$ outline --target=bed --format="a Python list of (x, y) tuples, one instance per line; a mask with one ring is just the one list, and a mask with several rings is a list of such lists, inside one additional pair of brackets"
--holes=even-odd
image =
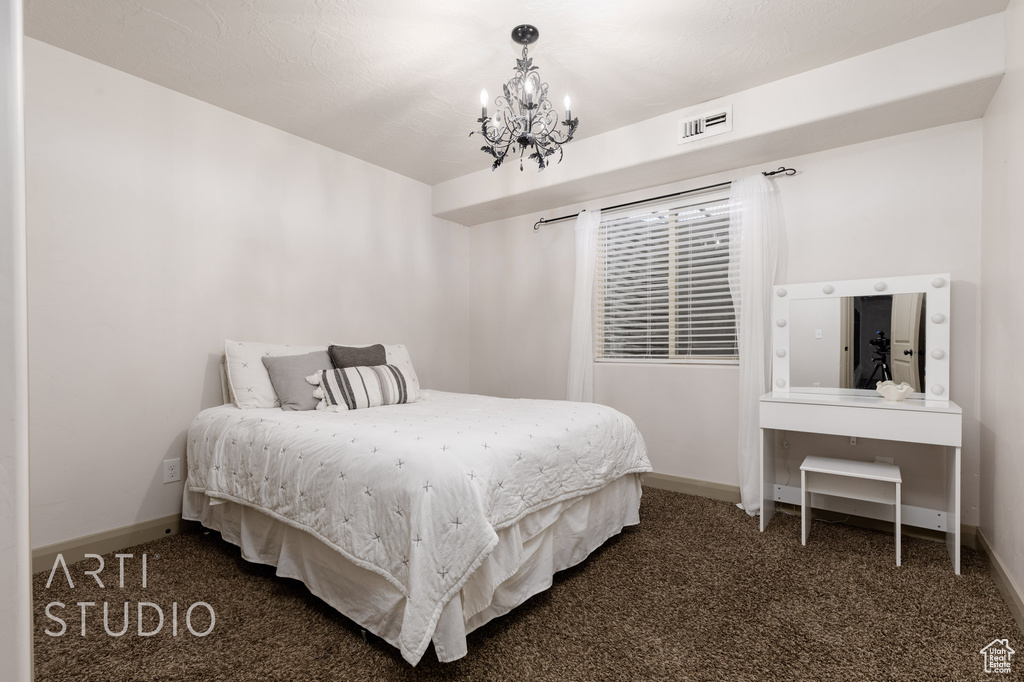
[(279, 408), (242, 409), (231, 403), (201, 411), (190, 426), (187, 440), (188, 474), (182, 516), (220, 532), (224, 539), (240, 547), (245, 560), (276, 566), (278, 575), (301, 580), (312, 592), (359, 625), (398, 648), (407, 662), (416, 665), (432, 641), (439, 661), (453, 661), (467, 654), (466, 635), (551, 586), (553, 573), (577, 564), (624, 527), (639, 523), (640, 474), (651, 470), (642, 438), (631, 419), (607, 406), (563, 401), (519, 400), (421, 390), (416, 402), (340, 412), (286, 411)]

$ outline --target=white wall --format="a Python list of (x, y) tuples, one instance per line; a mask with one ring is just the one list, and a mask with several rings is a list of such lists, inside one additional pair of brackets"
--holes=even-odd
[[(977, 524), (978, 484), (977, 336), (981, 192), (981, 122), (976, 120), (916, 132), (592, 202), (592, 208), (717, 182), (786, 163), (801, 170), (799, 176), (779, 178), (788, 233), (782, 281), (795, 282), (948, 272), (953, 276), (952, 350), (954, 357), (951, 396), (964, 408), (964, 523)], [(564, 398), (573, 275), (573, 222), (531, 229), (538, 213), (477, 226), (472, 233), (472, 388), (476, 392), (507, 396)], [(736, 486), (737, 374), (735, 366), (596, 364), (595, 399), (623, 410), (634, 418), (645, 437), (656, 472)], [(905, 469), (907, 504), (936, 505), (944, 494), (937, 450), (861, 442), (854, 456), (840, 440), (791, 437), (791, 461), (824, 448), (840, 449), (837, 454), (869, 458), (872, 453), (894, 454)], [(568, 213), (584, 206), (574, 205), (546, 211), (547, 218)]]
[(841, 299), (794, 299), (790, 305), (790, 387), (813, 387), (838, 388), (840, 384), (840, 364), (842, 355), (841, 320)]
[(22, 6), (20, 0), (0, 4), (0, 605), (0, 674), (7, 680), (30, 680), (32, 668), (32, 605), (29, 524), (29, 468), (28, 443), (25, 253), (25, 231), (22, 52)]
[(1021, 294), (1020, 276), (1024, 259), (1024, 135), (1021, 125), (1024, 118), (1024, 0), (1012, 0), (1006, 12), (1006, 74), (984, 118), (984, 216), (982, 237), (981, 432), (981, 491), (985, 504), (982, 510), (981, 529), (994, 551), (1010, 570), (1019, 594), (1024, 586), (1024, 454), (1020, 445), (1024, 440), (1024, 402), (1021, 398), (1021, 378), (1024, 374), (1021, 349), (1024, 342), (1024, 298)]
[(185, 431), (196, 412), (219, 401), (218, 359), (225, 339), (299, 343), (407, 343), (424, 387), (467, 390), (464, 267), (468, 229), (430, 216), (430, 187), (34, 40), (26, 41), (29, 318), (32, 468), (32, 540), (37, 547), (179, 512), (182, 483), (162, 485), (161, 460), (184, 456)]

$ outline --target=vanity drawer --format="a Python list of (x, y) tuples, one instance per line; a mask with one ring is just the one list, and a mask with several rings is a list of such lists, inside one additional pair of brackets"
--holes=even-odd
[(762, 400), (760, 404), (760, 426), (764, 428), (900, 441), (960, 447), (962, 438), (962, 420), (959, 412), (922, 410), (906, 403), (884, 405), (880, 398), (878, 406), (862, 407), (836, 403), (822, 404)]

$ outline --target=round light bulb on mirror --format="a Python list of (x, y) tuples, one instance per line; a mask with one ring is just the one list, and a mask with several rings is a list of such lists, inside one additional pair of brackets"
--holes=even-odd
[(834, 287), (831, 285), (825, 285), (822, 290), (824, 294), (832, 294), (834, 291)]
[(938, 384), (934, 384), (936, 385), (931, 386), (930, 391), (935, 395), (942, 395), (945, 390), (943, 386)]
[(885, 282), (878, 282), (874, 285), (874, 289), (879, 292), (881, 292), (887, 289), (887, 286)]
[(781, 328), (785, 327), (787, 323), (786, 319), (782, 318), (780, 318), (776, 320), (776, 325)]
[(775, 351), (776, 356), (780, 358), (784, 358), (786, 355), (786, 350), (781, 348), (780, 348)]
[(945, 357), (945, 352), (941, 348), (937, 348), (931, 351), (931, 357), (937, 360), (939, 360)]
[(786, 296), (788, 292), (785, 288), (780, 287), (776, 289), (776, 295), (781, 298)]
[(932, 280), (931, 285), (935, 288), (941, 288), (945, 286), (946, 282), (944, 278), (939, 277)]
[(931, 316), (931, 321), (936, 324), (941, 324), (947, 319), (943, 313), (936, 313)]
[(782, 388), (786, 386), (786, 381), (781, 378), (780, 378), (775, 381), (777, 387)]

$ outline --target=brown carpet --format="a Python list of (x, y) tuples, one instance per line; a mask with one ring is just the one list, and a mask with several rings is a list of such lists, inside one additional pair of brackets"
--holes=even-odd
[[(275, 577), (272, 568), (244, 562), (236, 549), (214, 533), (174, 536), (131, 549), (137, 559), (126, 563), (124, 590), (117, 587), (117, 559), (107, 554), (103, 590), (83, 570), (96, 564), (71, 566), (72, 590), (59, 571), (49, 590), (44, 587), (49, 573), (35, 575), (35, 667), (37, 680), (865, 680), (1023, 679), (1024, 641), (978, 553), (964, 549), (963, 576), (954, 576), (943, 543), (904, 537), (903, 567), (895, 568), (892, 535), (840, 525), (816, 523), (808, 547), (799, 546), (799, 518), (778, 514), (765, 534), (735, 505), (648, 488), (644, 491), (641, 526), (625, 530), (579, 566), (557, 575), (554, 587), (469, 636), (469, 656), (442, 666), (430, 648), (417, 668), (410, 667), (391, 646), (370, 635), (365, 642), (360, 629), (309, 593), (300, 583)], [(1021, 652), (1011, 675), (985, 676), (979, 650), (998, 636)], [(202, 599), (216, 610), (216, 626), (209, 636), (197, 639), (185, 630), (184, 609)], [(160, 604), (168, 619), (159, 635), (139, 638), (135, 608), (138, 600)], [(126, 599), (132, 608), (127, 635), (112, 638), (104, 632), (102, 603), (111, 603), (111, 629), (120, 630)], [(68, 605), (52, 612), (67, 621), (67, 632), (56, 638), (43, 633), (60, 629), (43, 611), (54, 600)], [(81, 637), (80, 601), (97, 602), (87, 615), (87, 637)], [(148, 588), (142, 589), (139, 556), (148, 553)], [(193, 629), (205, 630), (209, 617), (200, 609), (193, 613)], [(179, 633), (171, 636), (171, 603), (179, 603)], [(156, 628), (155, 611), (146, 609), (145, 629)]]

